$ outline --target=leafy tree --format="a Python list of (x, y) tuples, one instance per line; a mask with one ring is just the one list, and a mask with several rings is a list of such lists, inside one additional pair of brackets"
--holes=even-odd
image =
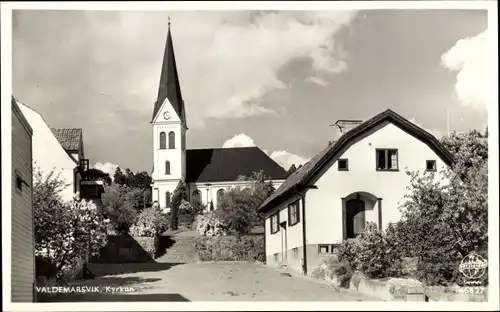
[(143, 189), (150, 189), (151, 187), (152, 179), (150, 175), (145, 171), (141, 172), (139, 172), (134, 175), (134, 183), (136, 187)]
[(35, 167), (33, 179), (33, 200), (35, 231), (35, 255), (54, 265), (57, 272), (57, 278), (62, 278), (65, 272), (76, 269), (77, 264), (82, 258), (96, 254), (101, 247), (105, 245), (107, 237), (106, 228), (106, 221), (98, 211), (97, 207), (91, 201), (80, 200), (77, 195), (71, 202), (64, 202), (59, 195), (60, 188), (64, 186), (64, 182), (52, 172), (44, 178), (39, 168)]
[(103, 205), (102, 212), (104, 216), (110, 219), (111, 223), (116, 231), (123, 234), (128, 233), (130, 226), (134, 224), (138, 216), (138, 212), (134, 205), (136, 205), (130, 193), (130, 189), (124, 185), (113, 184), (106, 189), (102, 199)]
[(178, 216), (179, 208), (182, 202), (188, 200), (189, 192), (188, 186), (184, 179), (181, 179), (173, 193), (171, 203), (171, 208), (170, 217), (171, 215), (170, 225), (172, 230), (178, 230)]
[(126, 177), (123, 173), (120, 167), (117, 167), (114, 174), (113, 179), (114, 183), (120, 185), (125, 185), (126, 183)]
[(452, 153), (455, 159), (455, 162), (453, 170), (464, 178), (467, 177), (467, 171), (471, 168), (479, 166), (488, 161), (488, 133), (487, 131), (483, 134), (476, 130), (472, 130), (464, 133), (459, 133), (453, 132), (450, 136), (446, 136), (441, 139), (441, 141), (446, 148)]
[(409, 193), (406, 197), (406, 202), (401, 206), (402, 218), (397, 226), (400, 245), (407, 256), (419, 256), (418, 272), (420, 278), (431, 284), (447, 284), (453, 282), (461, 282), (462, 275), (458, 271), (460, 261), (468, 254), (474, 252), (481, 253), (487, 249), (488, 235), (488, 194), (487, 141), (478, 131), (471, 131), (464, 134), (454, 134), (443, 140), (455, 157), (457, 163), (451, 168), (442, 171), (443, 180), (439, 179), (434, 173), (421, 174), (417, 172), (408, 172), (411, 178)]
[(295, 165), (296, 164), (292, 164), (288, 170), (287, 173), (288, 171), (288, 176), (289, 176), (295, 172), (296, 170), (297, 172), (297, 169)]
[(216, 210), (216, 214), (221, 221), (225, 225), (224, 231), (237, 235), (243, 235), (248, 233), (253, 227), (262, 225), (263, 217), (257, 212), (260, 206), (275, 190), (271, 180), (267, 178), (262, 171), (251, 174), (253, 175), (245, 180), (251, 182), (251, 187), (250, 192), (241, 187), (235, 187), (229, 190), (221, 199), (220, 207)]

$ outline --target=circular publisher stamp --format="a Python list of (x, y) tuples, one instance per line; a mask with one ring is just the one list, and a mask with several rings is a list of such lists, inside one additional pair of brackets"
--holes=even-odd
[(486, 272), (487, 266), (488, 268), (487, 262), (483, 257), (475, 253), (471, 253), (463, 258), (459, 266), (459, 271), (463, 274), (466, 279), (465, 284), (468, 285), (481, 285), (481, 281), (479, 280)]

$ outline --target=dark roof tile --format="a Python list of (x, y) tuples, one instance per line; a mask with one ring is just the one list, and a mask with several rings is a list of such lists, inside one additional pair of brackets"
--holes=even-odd
[(223, 148), (197, 149), (187, 150), (186, 156), (187, 168), (186, 182), (212, 182), (235, 181), (242, 175), (249, 177), (254, 172), (262, 171), (273, 180), (284, 180), (287, 176), (287, 172), (265, 153), (257, 147), (240, 147), (236, 148)]
[(57, 129), (51, 128), (51, 130), (63, 148), (67, 151), (71, 151), (78, 150), (80, 146), (80, 144), (82, 137), (82, 128), (66, 129)]

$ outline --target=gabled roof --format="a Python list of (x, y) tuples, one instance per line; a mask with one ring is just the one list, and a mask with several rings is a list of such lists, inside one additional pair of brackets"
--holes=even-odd
[(186, 120), (184, 103), (181, 92), (179, 79), (173, 45), (169, 21), (167, 36), (159, 85), (158, 96), (154, 106), (152, 120), (153, 121), (161, 108), (162, 105), (167, 98), (183, 124), (186, 125)]
[(59, 142), (63, 148), (67, 151), (75, 151), (79, 149), (82, 138), (82, 128), (60, 129), (51, 128), (52, 132)]
[(285, 182), (263, 203), (259, 209), (262, 212), (270, 208), (274, 204), (284, 199), (296, 191), (308, 187), (308, 183), (315, 174), (319, 171), (340, 151), (349, 144), (350, 141), (364, 134), (383, 122), (388, 121), (428, 145), (436, 154), (440, 156), (447, 165), (451, 165), (454, 161), (452, 155), (433, 135), (389, 109), (362, 123), (344, 134), (335, 142), (323, 150), (302, 167), (287, 178)]
[(242, 175), (249, 177), (254, 172), (262, 171), (273, 180), (284, 180), (287, 176), (287, 172), (258, 147), (240, 147), (236, 148), (221, 148), (199, 149), (186, 150), (186, 159), (187, 165), (186, 182), (214, 182), (235, 181)]
[(18, 104), (16, 99), (12, 96), (11, 97), (11, 103), (13, 112), (19, 119), (19, 120), (30, 136), (33, 134), (33, 130), (21, 110)]

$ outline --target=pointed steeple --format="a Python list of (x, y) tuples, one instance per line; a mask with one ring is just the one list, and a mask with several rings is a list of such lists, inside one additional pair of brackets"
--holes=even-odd
[(154, 120), (163, 103), (167, 98), (182, 121), (186, 126), (186, 120), (184, 108), (184, 103), (182, 97), (176, 62), (174, 52), (170, 26), (170, 18), (169, 16), (168, 30), (160, 78), (158, 95), (153, 112), (152, 121)]

